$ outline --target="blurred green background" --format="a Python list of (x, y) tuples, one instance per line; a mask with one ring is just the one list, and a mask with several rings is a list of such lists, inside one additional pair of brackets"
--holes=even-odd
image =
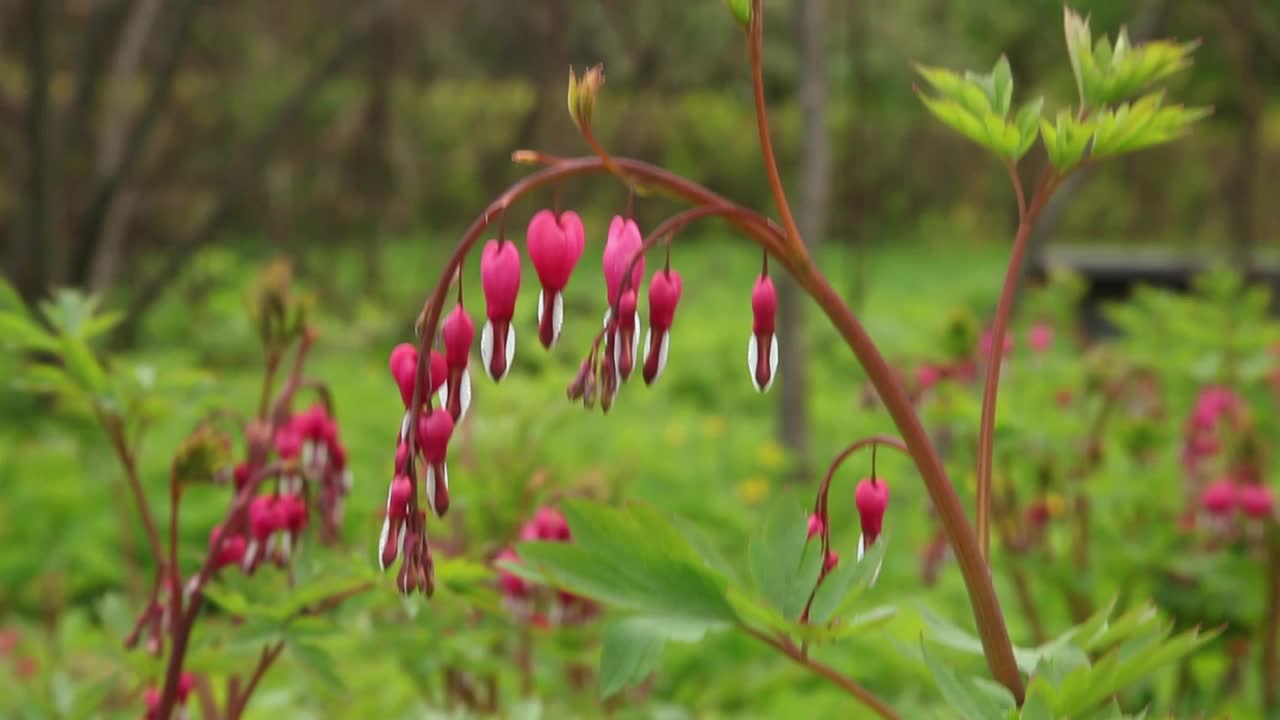
[[(253, 408), (263, 360), (243, 299), (261, 265), (281, 255), (293, 262), (298, 289), (314, 293), (320, 338), (307, 374), (330, 383), (356, 478), (340, 562), (371, 565), (402, 406), (385, 367), (389, 348), (412, 337), (414, 320), (461, 228), (524, 169), (509, 162), (517, 147), (570, 156), (589, 152), (564, 111), (566, 69), (604, 62), (608, 83), (595, 110), (597, 135), (612, 152), (660, 163), (762, 212), (775, 212), (759, 158), (744, 40), (718, 0), (458, 1), (18, 0), (0, 5), (0, 262), (26, 301), (68, 286), (94, 293), (124, 321), (99, 347), (121, 373), (145, 366), (161, 377), (166, 411), (141, 446), (143, 481), (161, 507), (172, 449), (211, 408)], [(569, 290), (565, 336), (550, 354), (536, 345), (532, 317), (537, 288), (527, 265), (517, 318), (518, 347), (513, 375), (495, 387), (475, 368), (475, 405), (451, 456), (455, 509), (436, 533), (441, 553), (485, 562), (511, 539), (536, 506), (564, 494), (645, 500), (706, 530), (727, 553), (738, 553), (764, 507), (785, 497), (805, 503), (826, 460), (855, 436), (894, 430), (886, 413), (866, 400), (865, 377), (824, 320), (812, 312), (802, 324), (786, 302), (779, 387), (764, 397), (752, 391), (742, 359), (758, 252), (711, 221), (683, 233), (671, 258), (686, 280), (667, 371), (655, 389), (628, 384), (607, 420), (564, 402), (563, 391), (598, 326), (603, 291), (598, 259), (609, 217), (627, 206), (626, 188), (601, 176), (565, 184), (559, 202), (584, 214), (588, 249)], [(1003, 168), (929, 117), (913, 95), (914, 63), (985, 69), (1004, 51), (1013, 66), (1018, 101), (1043, 94), (1052, 109), (1075, 101), (1058, 3), (1045, 0), (767, 1), (765, 78), (783, 174), (816, 258), (902, 372), (944, 358), (943, 341), (955, 311), (990, 316), (1017, 214)], [(22, 357), (5, 349), (1, 359), (0, 454), (0, 628), (18, 633), (17, 649), (0, 652), (0, 711), (18, 717), (137, 715), (139, 688), (155, 680), (155, 663), (119, 649), (145, 588), (149, 562), (110, 449), (90, 420), (20, 386)], [(447, 667), (498, 678), (502, 717), (860, 717), (838, 693), (744, 638), (718, 636), (695, 648), (672, 647), (656, 680), (611, 705), (598, 704), (589, 671), (598, 653), (598, 627), (534, 633), (534, 692), (525, 694), (509, 658), (527, 628), (456, 596), (405, 602), (382, 590), (349, 604), (325, 646), (342, 684), (289, 657), (268, 676), (250, 717), (467, 716), (443, 702), (439, 685)], [(1096, 0), (1072, 5), (1092, 15), (1095, 32), (1201, 40), (1194, 69), (1173, 81), (1171, 95), (1215, 111), (1188, 139), (1095, 168), (1066, 187), (1061, 210), (1047, 214), (1033, 252), (1056, 244), (1168, 248), (1248, 263), (1274, 252), (1280, 208), (1267, 201), (1280, 165), (1280, 7), (1267, 0)], [(1124, 460), (1101, 468), (1103, 541), (1136, 548), (1080, 579), (1060, 560), (999, 557), (998, 585), (1016, 641), (1032, 645), (1031, 626), (1014, 607), (1010, 563), (1046, 574), (1033, 590), (1053, 634), (1072, 625), (1060, 586), (1080, 581), (1095, 605), (1158, 594), (1159, 573), (1142, 574), (1184, 550), (1169, 528), (1143, 533), (1182, 510), (1177, 455), (1177, 430), (1197, 386), (1218, 376), (1195, 363), (1225, 340), (1198, 336), (1183, 356), (1164, 358), (1170, 412), (1156, 435), (1161, 460), (1135, 478)], [(921, 581), (920, 556), (936, 533), (923, 489), (906, 460), (883, 453), (881, 474), (893, 479), (890, 558), (874, 594), (906, 608), (883, 633), (844, 643), (830, 658), (914, 718), (943, 711), (918, 653), (918, 601), (966, 626), (971, 621), (960, 575), (947, 567), (936, 586)], [(1041, 429), (1056, 390), (1083, 383), (1071, 302), (1050, 292), (1032, 310), (1059, 323), (1060, 362), (1009, 377), (1002, 413), (1049, 436), (1015, 440), (1071, 458), (1081, 422)], [(1182, 717), (1256, 717), (1257, 675), (1215, 696), (1225, 650), (1156, 680), (1141, 697)], [(186, 503), (180, 539), (193, 564), (226, 504), (219, 490)], [(226, 645), (213, 629), (193, 663), (212, 674), (251, 666), (255, 648)], [(1242, 585), (1210, 585), (1226, 597), (1256, 597), (1237, 608), (1246, 627), (1261, 614), (1261, 573), (1214, 569)], [(843, 548), (857, 541), (851, 485), (867, 468), (849, 468), (832, 503)], [(664, 198), (637, 197), (634, 212), (643, 230), (679, 209)], [(522, 240), (525, 219), (554, 201), (550, 190), (511, 209), (508, 233)], [(959, 441), (947, 461), (968, 505), (973, 458)], [(972, 394), (937, 412), (939, 427), (977, 416)], [(1007, 471), (1032, 488), (1036, 463), (1023, 456)], [(1268, 402), (1256, 373), (1240, 380), (1250, 401)], [(477, 282), (468, 280), (468, 305), (482, 307)], [(1259, 339), (1276, 328), (1256, 317)], [(1021, 344), (1031, 313), (1014, 326)]]

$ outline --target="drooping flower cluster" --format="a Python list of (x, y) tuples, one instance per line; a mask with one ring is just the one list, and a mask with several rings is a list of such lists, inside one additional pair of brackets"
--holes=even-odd
[[(316, 404), (306, 410), (292, 415), (276, 429), (270, 445), (278, 464), (269, 480), (270, 491), (252, 498), (248, 506), (247, 519), (223, 538), (225, 528), (216, 525), (210, 532), (210, 551), (216, 550), (213, 568), (217, 570), (236, 564), (251, 574), (265, 561), (282, 567), (288, 564), (312, 516), (309, 502), (314, 503), (315, 515), (320, 519), (321, 542), (331, 543), (337, 540), (341, 529), (345, 499), (353, 484), (353, 476), (347, 464), (347, 452), (340, 439), (337, 422), (324, 405)], [(256, 473), (268, 471), (271, 455), (239, 463), (232, 472), (235, 492), (239, 493)]]
[[(443, 351), (430, 349), (437, 337), (423, 338), (423, 349), (403, 343), (392, 350), (388, 364), (405, 408), (377, 551), (383, 569), (403, 557), (400, 588), (430, 590), (430, 561), (424, 524), (426, 513), (419, 510), (419, 492), (434, 515), (443, 516), (451, 504), (446, 460), (453, 431), (469, 410), (473, 393), (468, 364), (475, 328), (464, 306), (460, 283), (454, 307), (442, 310), (438, 339)], [(646, 277), (645, 251), (660, 237), (646, 242), (635, 220), (619, 215), (611, 219), (601, 257), (606, 303), (601, 330), (567, 391), (568, 396), (590, 408), (598, 399), (603, 410), (610, 410), (620, 389), (640, 369), (646, 385), (661, 377), (670, 354), (672, 329), (683, 288), (681, 275), (670, 267), (670, 249), (665, 265), (648, 280), (649, 318), (642, 349), (639, 299)], [(532, 217), (527, 228), (527, 250), (540, 284), (536, 313), (538, 339), (544, 347), (552, 347), (562, 334), (564, 315), (564, 292), (585, 248), (585, 230), (577, 213), (541, 210)], [(479, 351), (486, 374), (497, 383), (509, 374), (516, 359), (516, 307), (521, 281), (521, 258), (518, 246), (500, 234), (481, 246), (480, 279), (486, 305), (486, 321), (479, 335)], [(753, 320), (747, 363), (752, 384), (764, 393), (776, 378), (778, 355), (776, 331), (777, 296), (766, 262), (750, 295)]]
[[(507, 569), (499, 567), (498, 587), (503, 597), (503, 605), (518, 619), (539, 627), (582, 623), (596, 616), (598, 608), (592, 601), (564, 590), (556, 590), (531, 583)], [(569, 542), (573, 540), (568, 524), (560, 511), (552, 507), (542, 507), (521, 527), (519, 541)], [(495, 563), (520, 564), (520, 558), (513, 548), (505, 548), (495, 558)]]
[(1204, 472), (1206, 462), (1218, 454), (1221, 448), (1220, 433), (1225, 429), (1225, 425), (1236, 420), (1243, 407), (1242, 401), (1231, 389), (1220, 386), (1208, 386), (1201, 391), (1187, 420), (1182, 453), (1182, 465), (1188, 475), (1195, 476)]
[[(887, 483), (881, 478), (873, 477), (860, 480), (855, 489), (854, 498), (858, 513), (861, 532), (857, 550), (856, 563), (864, 559), (866, 552), (882, 535), (884, 516), (888, 506), (889, 492)], [(840, 563), (839, 553), (830, 546), (829, 527), (823, 516), (826, 512), (825, 500), (827, 489), (826, 483), (820, 492), (817, 510), (807, 518), (806, 542), (820, 537), (826, 551), (818, 581), (819, 585)], [(877, 566), (873, 571), (871, 582), (874, 583), (879, 571)], [(834, 472), (834, 466), (827, 480)], [(803, 619), (807, 621), (807, 614)]]

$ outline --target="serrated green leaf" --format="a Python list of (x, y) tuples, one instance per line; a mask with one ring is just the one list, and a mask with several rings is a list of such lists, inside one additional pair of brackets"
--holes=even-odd
[(1002, 54), (994, 66), (991, 74), (993, 87), (993, 110), (1002, 118), (1007, 115), (1012, 105), (1012, 98), (1014, 85), (1010, 65), (1006, 56)]
[(813, 590), (822, 565), (820, 543), (807, 541), (807, 516), (796, 506), (785, 499), (774, 503), (759, 529), (749, 541), (748, 550), (749, 567), (756, 591), (788, 620), (794, 620), (798, 618), (809, 595)]
[(654, 632), (651, 624), (635, 623), (631, 617), (612, 623), (605, 631), (601, 650), (599, 686), (602, 699), (610, 697), (625, 687), (640, 683), (656, 669), (665, 646), (665, 638)]
[(1054, 720), (1055, 716), (1053, 711), (1051, 690), (1042, 682), (1033, 682), (1028, 686), (1026, 698), (1019, 716), (1021, 720)]
[(1076, 80), (1078, 93), (1083, 105), (1086, 97), (1084, 81), (1086, 62), (1092, 64), (1092, 43), (1090, 29), (1087, 21), (1068, 7), (1064, 6), (1064, 31), (1071, 67)]
[(862, 561), (842, 561), (823, 581), (816, 591), (810, 611), (810, 621), (816, 625), (822, 625), (830, 621), (839, 610), (855, 600), (860, 593), (870, 586), (871, 581), (883, 560), (888, 543), (888, 536), (883, 536), (865, 552)]
[(83, 340), (78, 337), (70, 335), (63, 335), (60, 339), (60, 345), (68, 376), (72, 378), (80, 388), (89, 394), (95, 396), (102, 392), (106, 386), (106, 378), (103, 368)]
[(940, 691), (950, 707), (967, 720), (989, 720), (1007, 715), (1009, 711), (1017, 707), (1013, 697), (1006, 691), (1002, 699), (995, 696), (986, 689), (975, 684), (972, 679), (962, 679), (946, 664), (929, 652), (927, 645), (922, 639), (921, 648), (926, 663)]
[(58, 341), (34, 321), (22, 314), (14, 312), (0, 312), (0, 344), (10, 347), (24, 350), (54, 353), (58, 352), (60, 348)]
[(1025, 103), (1019, 110), (1015, 117), (1015, 125), (1019, 135), (1019, 143), (1015, 155), (1012, 159), (1016, 162), (1022, 158), (1031, 149), (1039, 135), (1039, 123), (1044, 101), (1044, 97), (1039, 97)]

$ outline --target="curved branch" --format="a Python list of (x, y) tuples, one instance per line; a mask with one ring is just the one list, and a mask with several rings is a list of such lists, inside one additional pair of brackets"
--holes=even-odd
[(829, 666), (803, 654), (791, 642), (779, 640), (751, 627), (741, 626), (743, 632), (777, 650), (793, 661), (838, 686), (857, 699), (886, 720), (899, 720), (900, 716), (886, 702), (852, 679), (841, 674)]
[(910, 456), (910, 451), (905, 443), (900, 439), (889, 435), (877, 434), (853, 442), (838, 454), (832, 461), (821, 483), (815, 503), (814, 511), (823, 522), (822, 537), (822, 550), (825, 555), (829, 545), (830, 524), (828, 520), (828, 502), (830, 486), (836, 472), (843, 463), (857, 451), (867, 447), (876, 446), (884, 446), (891, 447)]
[(763, 0), (753, 0), (748, 40), (758, 134), (768, 180), (785, 229), (790, 251), (802, 257), (806, 254), (802, 238), (789, 205), (781, 179), (770, 135), (763, 81)]

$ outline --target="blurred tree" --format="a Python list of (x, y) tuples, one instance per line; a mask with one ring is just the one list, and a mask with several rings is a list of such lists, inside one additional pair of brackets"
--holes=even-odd
[[(829, 16), (826, 0), (796, 0), (794, 10), (795, 35), (799, 58), (797, 69), (802, 128), (797, 201), (797, 224), (811, 249), (816, 248), (826, 234), (828, 206), (831, 189), (831, 145), (828, 134), (827, 112), (830, 90), (828, 66), (829, 58), (827, 43)], [(793, 459), (793, 476), (800, 479), (809, 477), (808, 356), (804, 318), (804, 301), (788, 276), (779, 285), (779, 324), (784, 329), (779, 338), (779, 363), (784, 370), (780, 379), (778, 431), (782, 443)]]

